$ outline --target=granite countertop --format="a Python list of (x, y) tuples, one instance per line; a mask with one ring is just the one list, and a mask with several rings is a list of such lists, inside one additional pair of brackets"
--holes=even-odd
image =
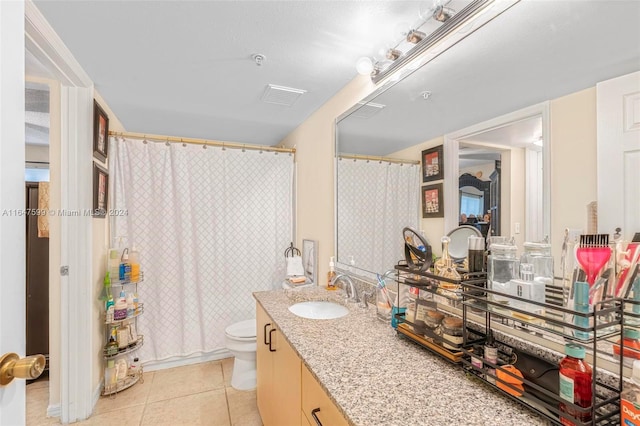
[[(548, 421), (507, 398), (477, 379), (467, 377), (464, 371), (411, 342), (399, 337), (391, 326), (378, 320), (373, 305), (366, 309), (343, 301), (340, 290), (330, 292), (322, 288), (317, 287), (303, 290), (278, 290), (253, 293), (254, 297), (266, 311), (351, 425), (393, 425), (412, 426), (453, 424), (476, 425), (547, 425)], [(344, 304), (351, 311), (346, 317), (330, 320), (312, 320), (299, 317), (287, 310), (290, 305), (305, 300), (328, 300)]]

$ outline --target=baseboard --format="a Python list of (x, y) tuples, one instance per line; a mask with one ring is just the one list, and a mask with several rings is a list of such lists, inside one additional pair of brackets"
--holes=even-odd
[(197, 354), (186, 356), (168, 358), (163, 360), (149, 361), (142, 363), (144, 371), (153, 371), (177, 367), (200, 363), (205, 362), (218, 360), (232, 357), (231, 353), (227, 348), (203, 354)]
[(91, 413), (93, 414), (96, 405), (101, 395), (102, 389), (102, 379), (98, 384), (96, 388), (93, 393), (93, 397), (91, 403)]
[(60, 418), (61, 416), (61, 407), (59, 403), (50, 405), (47, 408), (47, 417), (55, 417)]

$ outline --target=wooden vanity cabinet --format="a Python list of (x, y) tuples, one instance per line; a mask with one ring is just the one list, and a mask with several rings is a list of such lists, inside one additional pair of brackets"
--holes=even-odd
[(320, 424), (324, 426), (347, 426), (348, 424), (345, 418), (305, 365), (302, 365), (302, 407), (301, 424), (306, 426), (307, 424), (312, 425)]
[(301, 393), (301, 360), (268, 315), (258, 303), (256, 309), (257, 333), (256, 348), (257, 386), (257, 404), (264, 426), (280, 426), (297, 425), (300, 421)]

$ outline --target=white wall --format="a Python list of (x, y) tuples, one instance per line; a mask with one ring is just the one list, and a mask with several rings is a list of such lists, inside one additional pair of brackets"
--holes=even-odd
[(28, 162), (49, 162), (49, 146), (35, 145), (25, 145), (25, 160)]

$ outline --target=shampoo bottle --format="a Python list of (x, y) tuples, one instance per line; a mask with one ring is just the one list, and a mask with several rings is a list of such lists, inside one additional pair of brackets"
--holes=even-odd
[(125, 248), (122, 255), (120, 264), (119, 269), (119, 280), (123, 282), (131, 282), (131, 265), (129, 261), (129, 252), (128, 248)]
[(136, 283), (140, 281), (140, 273), (139, 252), (133, 244), (129, 257), (129, 262), (131, 266), (131, 282)]
[(334, 290), (337, 288), (333, 282), (333, 280), (336, 276), (335, 267), (334, 256), (331, 256), (329, 266), (329, 271), (327, 275), (327, 289), (330, 290)]

